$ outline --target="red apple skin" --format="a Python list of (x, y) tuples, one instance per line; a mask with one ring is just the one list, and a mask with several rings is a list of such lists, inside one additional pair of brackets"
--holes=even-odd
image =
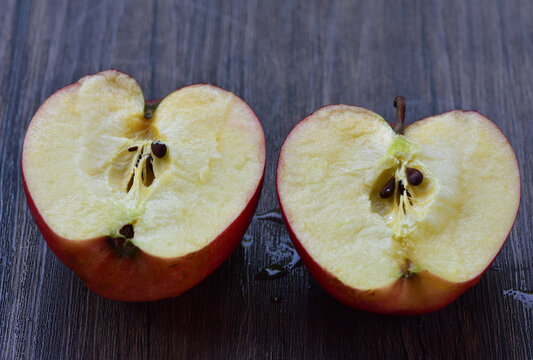
[(451, 283), (426, 271), (415, 273), (411, 277), (398, 279), (386, 287), (370, 290), (359, 290), (346, 285), (316, 262), (307, 252), (294, 233), (282, 208), (281, 211), (291, 239), (302, 260), (315, 280), (332, 296), (346, 305), (363, 310), (383, 314), (408, 315), (420, 314), (435, 311), (444, 307), (449, 304), (469, 288), (478, 282), (482, 274), (467, 282), (459, 283)]
[[(150, 301), (179, 296), (206, 278), (228, 258), (241, 241), (253, 217), (260, 197), (266, 165), (266, 153), (264, 133), (261, 127), (263, 160), (264, 165), (261, 178), (247, 205), (234, 221), (204, 248), (181, 257), (165, 258), (154, 256), (137, 249), (135, 255), (119, 257), (107, 236), (84, 240), (71, 241), (56, 234), (45, 222), (36, 206), (27, 186), (23, 167), (24, 151), (21, 161), (23, 183), (28, 205), (35, 221), (49, 247), (60, 260), (78, 275), (91, 290), (103, 297), (114, 300), (134, 302)], [(59, 90), (64, 91), (74, 90), (80, 83), (73, 83)], [(145, 101), (149, 105), (159, 102), (160, 100)], [(249, 108), (256, 121), (261, 125), (255, 113)]]
[[(450, 304), (468, 289), (478, 283), (484, 273), (488, 270), (503, 247), (505, 239), (496, 255), (483, 271), (476, 277), (466, 282), (454, 283), (443, 279), (425, 270), (413, 274), (409, 277), (403, 277), (382, 288), (367, 290), (362, 290), (351, 287), (340, 281), (336, 276), (325, 269), (313, 259), (305, 249), (294, 232), (283, 208), (283, 204), (279, 192), (279, 165), (283, 150), (283, 145), (278, 160), (276, 183), (278, 201), (284, 222), (297, 252), (313, 277), (330, 295), (345, 305), (367, 311), (384, 314), (403, 315), (416, 315), (436, 311)], [(311, 117), (314, 113), (301, 120), (290, 132), (284, 143), (299, 125)], [(345, 107), (345, 105), (328, 105), (323, 108), (334, 107)], [(463, 111), (470, 113), (474, 113), (489, 119), (476, 111)], [(502, 131), (493, 123), (506, 139)], [(513, 222), (507, 234), (512, 230)], [(515, 167), (519, 169), (517, 162)], [(418, 120), (423, 121), (429, 118)]]
[(56, 234), (46, 223), (36, 207), (24, 181), (24, 187), (29, 207), (36, 223), (44, 238), (55, 255), (78, 275), (92, 291), (106, 298), (115, 300), (136, 302), (157, 300), (172, 297), (177, 297), (200, 282), (222, 264), (237, 247), (245, 233), (251, 221), (259, 200), (262, 186), (263, 177), (254, 194), (245, 208), (232, 224), (225, 229), (218, 237), (202, 249), (181, 257), (171, 258), (162, 258), (148, 254), (139, 249), (133, 257), (125, 256), (120, 258), (110, 243), (108, 236), (78, 241), (71, 241)]

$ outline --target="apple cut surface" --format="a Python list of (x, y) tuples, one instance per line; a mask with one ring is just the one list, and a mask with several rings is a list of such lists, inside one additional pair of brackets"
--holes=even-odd
[[(221, 252), (228, 255), (240, 240), (257, 204), (265, 163), (265, 146), (262, 128), (253, 111), (234, 94), (210, 85), (192, 85), (173, 92), (159, 103), (149, 118), (145, 118), (145, 101), (140, 87), (133, 78), (117, 71), (111, 70), (88, 76), (54, 94), (42, 105), (29, 126), (24, 143), (22, 166), (28, 200), (46, 233), (54, 235), (45, 237), (58, 256), (86, 280), (90, 276), (85, 269), (75, 269), (82, 262), (89, 267), (88, 260), (70, 261), (71, 257), (78, 257), (88, 239), (107, 239), (119, 247), (126, 243), (146, 256), (170, 260), (177, 259), (206, 248), (238, 221), (238, 231), (225, 240), (230, 250)], [(105, 296), (130, 300), (144, 300), (143, 296), (109, 294), (97, 290)], [(167, 290), (149, 299), (176, 295), (176, 291)], [(77, 247), (81, 250), (70, 253), (66, 248)], [(213, 263), (204, 267), (212, 271)]]
[[(398, 135), (382, 117), (366, 109), (350, 106), (335, 105), (322, 108), (299, 123), (287, 137), (280, 154), (277, 177), (278, 198), (292, 238), (311, 272), (330, 293), (347, 304), (368, 310), (391, 313), (413, 313), (434, 310), (447, 304), (476, 282), (498, 253), (514, 222), (520, 198), (518, 166), (512, 149), (500, 130), (488, 119), (475, 112), (454, 111), (419, 121), (406, 129), (404, 135)], [(407, 178), (406, 168), (418, 170), (423, 176), (422, 182), (414, 187)], [(381, 198), (380, 193), (393, 177), (391, 197)]]

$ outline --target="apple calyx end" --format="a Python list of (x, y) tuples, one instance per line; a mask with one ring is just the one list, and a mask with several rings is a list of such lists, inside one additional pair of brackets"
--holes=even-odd
[(119, 260), (126, 257), (130, 258), (134, 258), (137, 254), (139, 250), (137, 246), (133, 244), (132, 240), (134, 237), (134, 231), (133, 224), (130, 223), (123, 226), (119, 229), (115, 235), (111, 235), (107, 237), (107, 241), (113, 250), (118, 256)]
[(413, 278), (416, 274), (416, 270), (414, 265), (409, 258), (406, 258), (402, 265), (400, 267), (401, 275), (402, 273), (401, 278), (405, 279), (409, 279)]
[(112, 236), (108, 236), (107, 239), (108, 244), (110, 245), (112, 249), (117, 255), (119, 259), (125, 258), (129, 258), (131, 259), (135, 258), (138, 253), (140, 249), (135, 245), (134, 245), (132, 241), (121, 236), (116, 237)]

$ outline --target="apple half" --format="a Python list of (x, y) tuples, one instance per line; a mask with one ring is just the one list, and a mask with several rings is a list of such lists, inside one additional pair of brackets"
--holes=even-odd
[(277, 192), (284, 219), (296, 248), (311, 273), (327, 292), (347, 305), (378, 313), (413, 314), (428, 312), (444, 307), (477, 282), (490, 265), (504, 243), (514, 223), (520, 200), (520, 179), (518, 166), (513, 150), (505, 137), (495, 124), (481, 114), (471, 111), (453, 111), (421, 120), (403, 130), (405, 107), (402, 97), (395, 99), (398, 111), (395, 131), (382, 117), (371, 111), (356, 106), (334, 105), (323, 107), (300, 122), (289, 134), (282, 147), (277, 168)]
[(248, 105), (234, 94), (211, 85), (191, 85), (175, 91), (161, 101), (146, 104), (140, 86), (132, 77), (113, 69), (88, 76), (56, 92), (44, 102), (31, 121), (24, 140), (22, 160), (23, 181), (28, 203), (37, 224), (52, 251), (95, 292), (107, 298), (126, 301), (146, 301), (178, 296), (205, 278), (229, 256), (241, 240), (251, 220), (259, 199), (265, 167), (265, 138), (260, 122)]

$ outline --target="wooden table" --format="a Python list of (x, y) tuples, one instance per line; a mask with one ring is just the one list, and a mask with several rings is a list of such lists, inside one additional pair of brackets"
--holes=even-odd
[[(532, 195), (533, 111), (533, 1), (513, 1), (315, 1), (274, 0), (270, 1), (53, 1), (3, 0), (0, 13), (0, 209), (0, 352), (3, 359), (213, 358), (258, 358), (382, 358), (472, 358), (533, 359), (533, 306), (507, 290), (533, 291)], [(28, 124), (40, 104), (57, 89), (87, 74), (114, 67), (135, 76), (143, 87), (147, 98), (159, 98), (186, 84), (202, 82), (215, 84), (238, 94), (255, 110), (265, 129), (268, 153), (265, 183), (257, 214), (278, 208), (274, 182), (277, 157), (284, 138), (298, 121), (322, 105), (337, 103), (362, 105), (393, 120), (392, 99), (400, 93), (407, 98), (407, 122), (453, 109), (476, 109), (495, 121), (510, 140), (516, 152), (522, 176), (522, 201), (516, 224), (500, 255), (478, 284), (445, 309), (428, 315), (407, 317), (381, 316), (345, 307), (326, 294), (303, 266), (296, 266), (285, 276), (270, 280), (258, 280), (255, 275), (266, 265), (292, 261), (286, 230), (274, 213), (252, 221), (245, 244), (206, 280), (179, 298), (149, 303), (119, 303), (96, 296), (50, 252), (31, 217), (23, 191), (20, 166), (22, 141)]]

